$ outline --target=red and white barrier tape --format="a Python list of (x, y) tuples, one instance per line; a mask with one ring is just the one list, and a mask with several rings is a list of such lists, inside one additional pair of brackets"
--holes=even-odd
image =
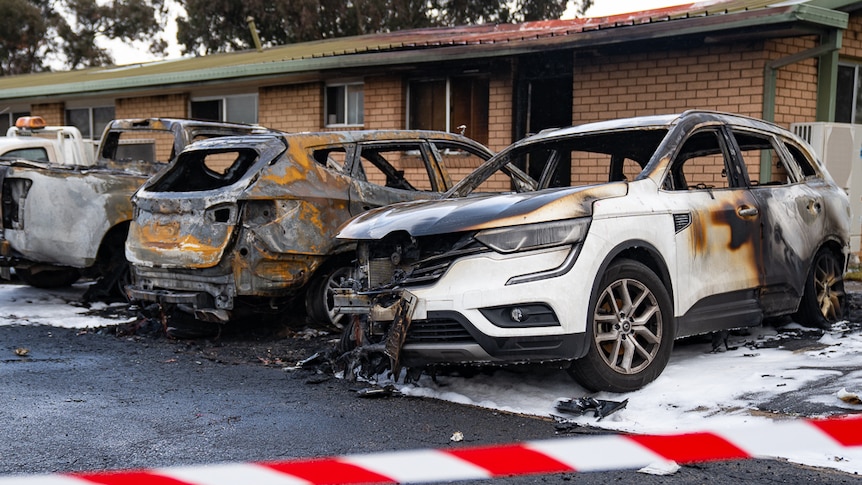
[(638, 469), (660, 461), (686, 463), (782, 456), (790, 453), (814, 450), (826, 454), (838, 454), (850, 447), (862, 447), (862, 415), (853, 417), (757, 424), (742, 428), (669, 435), (607, 435), (556, 439), (495, 446), (416, 450), (273, 462), (162, 468), (144, 470), (0, 477), (0, 485), (84, 485), (91, 484), (114, 485), (308, 485), (436, 482), (540, 474)]

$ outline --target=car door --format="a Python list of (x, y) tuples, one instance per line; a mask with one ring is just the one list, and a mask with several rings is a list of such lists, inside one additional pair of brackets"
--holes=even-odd
[(820, 235), (826, 234), (825, 228), (824, 195), (816, 188), (825, 184), (817, 177), (808, 177), (816, 174), (802, 154), (798, 151), (798, 161), (781, 141), (771, 134), (738, 128), (731, 131), (743, 163), (747, 166), (752, 192), (760, 209), (763, 234), (762, 259), (761, 303), (767, 315), (778, 315), (794, 311), (802, 295), (808, 265), (820, 243)]
[(400, 202), (437, 197), (444, 190), (432, 166), (431, 152), (423, 140), (408, 141), (364, 143), (358, 144), (349, 170), (353, 179), (350, 192), (350, 211), (352, 215), (357, 215), (370, 209)]
[(760, 229), (761, 215), (755, 198), (747, 186), (747, 181), (737, 162), (723, 126), (701, 127), (686, 136), (675, 153), (662, 187), (673, 216), (676, 251), (676, 266), (675, 304), (678, 314), (682, 314), (680, 329), (682, 334), (700, 333), (727, 327), (728, 320), (734, 321), (736, 326), (757, 325), (762, 317), (755, 295), (760, 279)]

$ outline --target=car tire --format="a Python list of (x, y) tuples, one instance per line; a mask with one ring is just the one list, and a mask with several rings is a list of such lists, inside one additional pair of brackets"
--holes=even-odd
[(823, 329), (830, 329), (832, 324), (843, 319), (845, 315), (846, 305), (846, 298), (843, 275), (843, 266), (840, 260), (833, 252), (822, 248), (814, 257), (810, 270), (805, 282), (803, 294), (798, 310), (793, 316), (794, 320), (805, 325)]
[(340, 287), (343, 281), (352, 275), (354, 269), (350, 266), (335, 266), (316, 275), (309, 285), (306, 294), (306, 310), (311, 319), (316, 322), (328, 325), (332, 325), (338, 328), (343, 328), (346, 318), (344, 314), (338, 313), (334, 310), (334, 289)]
[(15, 268), (15, 272), (21, 281), (30, 286), (43, 289), (65, 287), (69, 286), (76, 282), (81, 276), (79, 270), (75, 268), (67, 268), (44, 270), (36, 272), (32, 272), (29, 268)]
[(583, 358), (573, 361), (568, 370), (570, 375), (581, 385), (591, 391), (626, 392), (634, 391), (655, 380), (667, 364), (672, 350), (674, 337), (673, 309), (670, 297), (663, 283), (646, 265), (633, 260), (621, 259), (612, 263), (601, 278), (591, 310), (590, 319), (587, 329), (589, 336), (587, 353)]

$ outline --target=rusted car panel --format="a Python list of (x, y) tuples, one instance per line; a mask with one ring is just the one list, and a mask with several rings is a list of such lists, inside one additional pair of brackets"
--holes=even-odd
[(81, 274), (100, 278), (89, 295), (97, 298), (117, 291), (128, 273), (124, 257), (123, 246), (133, 212), (130, 197), (151, 175), (164, 168), (175, 154), (184, 146), (194, 140), (227, 135), (270, 132), (259, 126), (174, 119), (154, 119), (114, 120), (105, 128), (95, 161), (89, 166), (66, 166), (62, 164), (43, 164), (21, 161), (7, 161), (2, 166), (2, 215), (3, 229), (0, 235), (0, 267), (15, 267), (17, 273), (25, 282), (38, 286), (56, 286), (72, 283)]
[[(245, 172), (230, 177), (230, 167), (223, 176), (213, 172), (214, 183), (199, 181), (210, 172), (203, 168), (198, 174), (197, 169), (184, 172), (175, 168), (173, 179), (167, 176), (160, 183), (152, 184), (153, 190), (143, 192), (135, 198), (138, 216), (131, 225), (130, 238), (134, 243), (127, 246), (131, 262), (159, 261), (164, 268), (205, 268), (214, 266), (221, 260), (230, 241), (239, 216), (235, 202), (251, 182), (256, 168), (278, 157), (285, 149), (283, 141), (275, 136), (264, 136), (203, 141), (193, 145), (183, 152), (178, 163), (182, 168), (203, 165), (206, 155), (214, 153), (231, 153), (236, 150), (233, 163)], [(183, 193), (190, 196), (178, 195), (172, 198), (152, 197), (153, 193), (159, 194), (163, 191), (175, 192), (176, 183), (174, 179), (182, 179)]]
[[(849, 255), (849, 202), (807, 145), (788, 131), (763, 121), (722, 113), (694, 111), (677, 115), (612, 121), (544, 132), (511, 145), (450, 190), (442, 200), (399, 204), (367, 212), (346, 224), (338, 238), (357, 243), (358, 265), (353, 281), (335, 295), (335, 308), (355, 315), (342, 340), (364, 349), (353, 356), (385, 349), (393, 369), (463, 363), (571, 361), (570, 373), (588, 389), (612, 391), (635, 390), (656, 378), (667, 363), (674, 338), (761, 324), (765, 319), (788, 315), (803, 323), (825, 327), (842, 318), (844, 307), (843, 275)], [(482, 194), (483, 183), (501, 170), (510, 173), (512, 193)], [(561, 167), (575, 182), (562, 184)], [(536, 176), (533, 181), (523, 179), (523, 172)], [(507, 167), (522, 166), (521, 175)]]
[[(487, 148), (461, 136), (436, 132), (386, 130), (370, 131), (305, 133), (225, 138), (189, 145), (169, 169), (146, 183), (133, 198), (136, 212), (126, 245), (126, 255), (134, 266), (135, 280), (128, 290), (131, 298), (171, 305), (183, 305), (201, 320), (223, 322), (250, 308), (277, 308), (301, 290), (309, 287), (307, 305), (313, 318), (332, 321), (330, 287), (335, 273), (346, 269), (353, 258), (353, 245), (334, 238), (340, 225), (350, 217), (390, 203), (435, 198), (451, 187), (450, 178), (439, 155), (443, 150), (460, 150), (486, 161), (491, 155)], [(207, 158), (230, 155), (224, 178), (215, 177), (205, 166)]]

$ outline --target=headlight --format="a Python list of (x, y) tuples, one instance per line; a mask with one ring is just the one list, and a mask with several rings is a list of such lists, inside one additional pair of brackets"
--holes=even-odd
[(582, 241), (586, 235), (590, 222), (589, 218), (573, 219), (484, 230), (477, 233), (474, 238), (497, 252), (508, 253), (577, 243)]

